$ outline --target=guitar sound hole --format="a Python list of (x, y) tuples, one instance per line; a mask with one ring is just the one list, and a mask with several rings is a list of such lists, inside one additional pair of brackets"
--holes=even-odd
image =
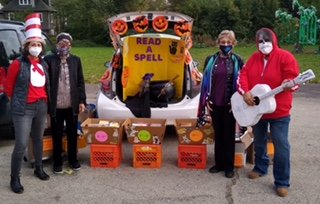
[(260, 100), (256, 95), (254, 98), (255, 105), (259, 105), (260, 101)]

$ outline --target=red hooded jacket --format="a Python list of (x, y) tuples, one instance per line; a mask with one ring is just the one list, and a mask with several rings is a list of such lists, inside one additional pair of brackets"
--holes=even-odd
[[(293, 79), (299, 75), (299, 67), (298, 63), (293, 55), (288, 51), (279, 48), (277, 38), (275, 34), (272, 30), (263, 27), (262, 31), (272, 33), (272, 39), (273, 49), (269, 55), (267, 63), (264, 69), (264, 61), (265, 55), (259, 51), (252, 54), (252, 55), (248, 60), (243, 69), (241, 69), (240, 74), (238, 80), (238, 91), (241, 95), (249, 91), (257, 84), (265, 84), (269, 85), (271, 89), (273, 89), (281, 85), (285, 79)], [(276, 105), (276, 110), (272, 113), (263, 115), (262, 119), (275, 119), (289, 116), (292, 105), (293, 99), (292, 91), (283, 91), (275, 96), (277, 107)], [(258, 48), (258, 39), (256, 39), (257, 46)]]

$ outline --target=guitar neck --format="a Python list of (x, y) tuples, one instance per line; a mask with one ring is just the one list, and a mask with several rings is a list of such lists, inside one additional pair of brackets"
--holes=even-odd
[(275, 95), (283, 91), (284, 85), (280, 85), (282, 86), (279, 86), (276, 88), (268, 92), (263, 95), (259, 96), (259, 99), (262, 100), (274, 95)]

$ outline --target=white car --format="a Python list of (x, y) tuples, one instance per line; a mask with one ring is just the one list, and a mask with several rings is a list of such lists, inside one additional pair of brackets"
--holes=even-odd
[(190, 17), (176, 12), (154, 11), (145, 11), (143, 12), (132, 12), (119, 14), (108, 19), (108, 23), (110, 34), (115, 51), (106, 71), (100, 81), (101, 85), (96, 104), (97, 114), (99, 118), (117, 119), (124, 119), (136, 117), (143, 117), (163, 119), (167, 119), (167, 124), (170, 125), (174, 124), (175, 119), (188, 118), (196, 118), (198, 106), (200, 85), (202, 76), (197, 67), (198, 63), (194, 62), (190, 54), (189, 50), (192, 46), (191, 34), (193, 19)]

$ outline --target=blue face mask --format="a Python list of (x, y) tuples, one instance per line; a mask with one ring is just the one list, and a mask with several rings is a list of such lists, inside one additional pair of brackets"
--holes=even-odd
[(220, 45), (220, 49), (224, 55), (226, 55), (230, 54), (230, 53), (232, 50), (233, 46), (231, 45)]
[(62, 48), (57, 48), (57, 54), (60, 56), (65, 56), (69, 55), (70, 51), (70, 48), (64, 47)]

